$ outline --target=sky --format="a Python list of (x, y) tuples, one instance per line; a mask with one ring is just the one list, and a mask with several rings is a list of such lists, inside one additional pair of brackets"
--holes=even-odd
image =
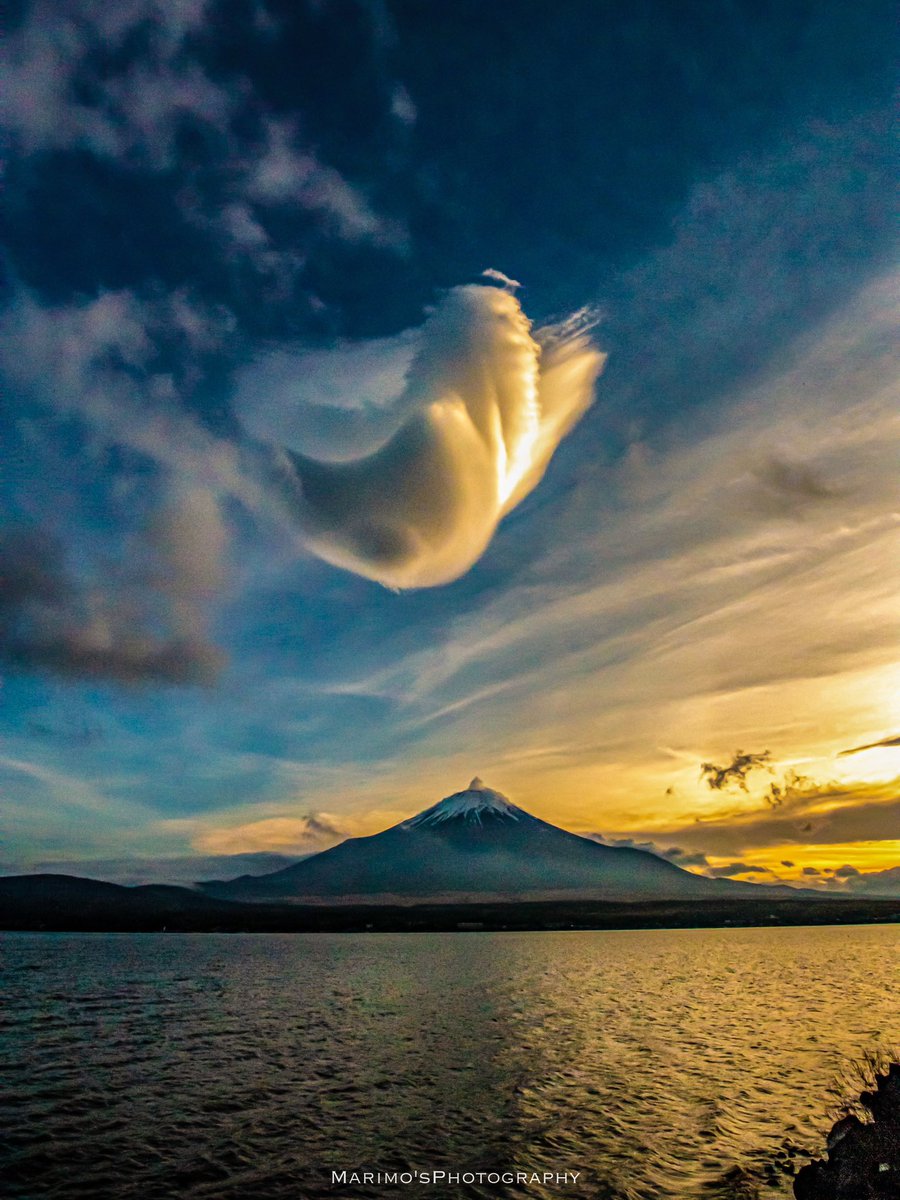
[(701, 873), (848, 891), (900, 891), (900, 724), (898, 490), (896, 142), (891, 133), (896, 51), (891, 5), (873, 0), (592, 3), (195, 0), (38, 0), (13, 6), (1, 116), (7, 160), (0, 416), (0, 861), (5, 872), (54, 869), (118, 880), (203, 877), (222, 861), (262, 869), (404, 819), (479, 776), (536, 816), (608, 842), (643, 845)]

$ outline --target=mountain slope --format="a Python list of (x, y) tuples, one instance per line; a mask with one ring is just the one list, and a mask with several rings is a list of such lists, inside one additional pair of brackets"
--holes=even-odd
[(200, 927), (212, 927), (217, 919), (241, 907), (184, 887), (161, 885), (125, 886), (92, 879), (54, 873), (0, 877), (0, 924), (5, 928), (89, 928), (158, 929), (170, 923)]
[(650, 853), (636, 849), (606, 846), (562, 830), (527, 813), (475, 778), (465, 791), (452, 795), (410, 819), (376, 835), (351, 839), (283, 870), (266, 875), (200, 885), (209, 895), (242, 900), (369, 898), (495, 897), (524, 898), (577, 895), (599, 899), (709, 898), (760, 894), (759, 886), (696, 876)]

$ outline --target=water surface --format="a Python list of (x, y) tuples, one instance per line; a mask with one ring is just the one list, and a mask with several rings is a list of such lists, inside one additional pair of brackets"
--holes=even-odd
[[(820, 1149), (830, 1122), (828, 1088), (838, 1071), (868, 1048), (900, 1042), (900, 1018), (891, 986), (900, 940), (897, 926), (806, 928), (447, 934), (8, 934), (2, 936), (4, 1009), (0, 1029), (0, 1070), (12, 1084), (0, 1106), (7, 1194), (19, 1198), (297, 1200), (326, 1196), (563, 1196), (637, 1200), (791, 1196), (791, 1171)], [(332, 1185), (331, 1170), (581, 1171), (576, 1186), (462, 1184), (455, 1186)]]

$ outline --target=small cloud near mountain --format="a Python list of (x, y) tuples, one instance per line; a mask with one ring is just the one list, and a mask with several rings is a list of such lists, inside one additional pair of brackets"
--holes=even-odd
[(613, 847), (638, 849), (655, 855), (682, 867), (705, 867), (709, 865), (706, 855), (700, 852), (687, 850), (676, 846), (664, 848), (649, 840), (639, 840), (631, 838), (614, 838), (608, 837), (598, 832), (593, 832), (582, 835), (605, 846)]
[(721, 866), (707, 868), (706, 873), (710, 878), (731, 878), (748, 874), (771, 874), (767, 868), (757, 865), (740, 862), (735, 862)]
[(205, 830), (194, 838), (194, 848), (204, 852), (219, 855), (227, 855), (269, 851), (291, 854), (295, 857), (324, 849), (345, 839), (349, 832), (337, 819), (326, 813), (313, 813), (298, 817), (277, 816), (235, 825)]

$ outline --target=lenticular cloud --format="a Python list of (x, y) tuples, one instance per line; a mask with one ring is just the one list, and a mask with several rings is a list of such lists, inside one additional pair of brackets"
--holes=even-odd
[[(332, 455), (284, 452), (284, 489), (309, 549), (329, 562), (395, 589), (429, 587), (451, 582), (467, 571), (485, 551), (501, 518), (515, 507), (539, 482), (557, 445), (591, 403), (593, 386), (605, 359), (590, 343), (586, 323), (578, 320), (534, 333), (513, 292), (480, 284), (451, 289), (418, 333), (397, 338), (398, 354), (405, 357), (400, 394), (371, 414), (378, 431), (374, 448), (348, 461), (338, 442)], [(346, 403), (332, 424), (336, 430), (344, 421), (355, 445), (362, 412)], [(283, 385), (276, 405), (283, 409), (287, 398)]]

